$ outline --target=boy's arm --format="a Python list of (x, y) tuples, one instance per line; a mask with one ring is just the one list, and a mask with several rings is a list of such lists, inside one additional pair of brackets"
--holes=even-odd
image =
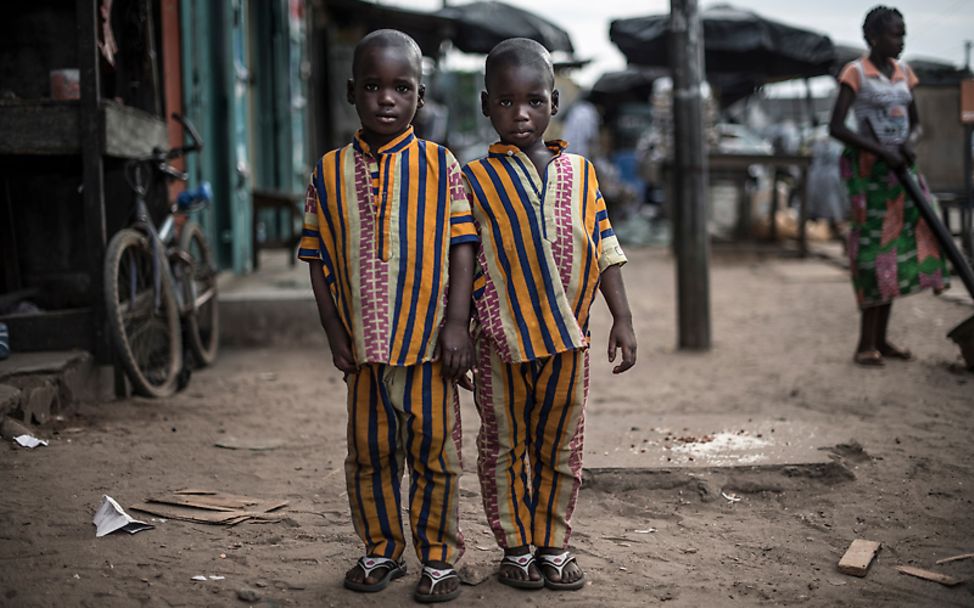
[(449, 257), (449, 283), (444, 325), (440, 331), (439, 346), (444, 376), (454, 381), (460, 381), (473, 363), (473, 347), (469, 334), (470, 306), (473, 277), (473, 268), (475, 244), (470, 242), (451, 245)]
[(318, 260), (309, 260), (309, 266), (311, 283), (318, 309), (321, 324), (326, 333), (332, 354), (335, 367), (346, 374), (357, 371), (352, 352), (350, 339), (339, 317), (324, 275), (322, 262)]
[(637, 344), (632, 322), (632, 317), (629, 306), (622, 277), (620, 265), (616, 264), (608, 267), (601, 273), (600, 282), (600, 290), (605, 299), (613, 318), (613, 323), (609, 337), (607, 353), (609, 362), (615, 362), (617, 347), (622, 349), (622, 362), (613, 369), (613, 374), (619, 374), (631, 368), (635, 364)]

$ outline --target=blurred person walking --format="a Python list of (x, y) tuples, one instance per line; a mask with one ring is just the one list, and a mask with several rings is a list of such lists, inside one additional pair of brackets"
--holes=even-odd
[[(863, 24), (863, 35), (869, 47), (868, 55), (847, 64), (839, 75), (840, 89), (830, 123), (830, 134), (847, 145), (842, 157), (840, 171), (848, 189), (851, 207), (851, 219), (848, 248), (853, 285), (861, 312), (860, 336), (854, 357), (855, 362), (864, 366), (883, 366), (885, 359), (911, 360), (911, 351), (893, 345), (886, 337), (893, 299), (931, 287), (937, 294), (945, 288), (948, 278), (945, 261), (933, 234), (895, 175), (895, 170), (905, 165), (918, 179), (924, 193), (928, 193), (925, 181), (916, 171), (913, 147), (919, 127), (917, 107), (911, 91), (919, 82), (910, 67), (897, 59), (903, 51), (906, 30), (902, 14), (895, 8), (876, 6), (868, 12)], [(855, 112), (856, 130), (846, 127), (845, 121), (850, 107)]]

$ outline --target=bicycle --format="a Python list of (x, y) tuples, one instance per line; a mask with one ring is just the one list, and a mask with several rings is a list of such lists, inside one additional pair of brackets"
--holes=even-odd
[(169, 150), (155, 149), (150, 156), (129, 161), (125, 166), (125, 179), (134, 193), (134, 221), (116, 233), (109, 242), (104, 263), (104, 287), (109, 331), (120, 363), (137, 394), (148, 397), (167, 397), (188, 383), (190, 368), (184, 360), (184, 341), (197, 366), (207, 366), (215, 360), (219, 345), (219, 315), (217, 303), (216, 269), (210, 247), (199, 225), (187, 219), (180, 229), (175, 219), (207, 206), (212, 198), (210, 186), (204, 181), (195, 190), (182, 192), (157, 228), (150, 216), (146, 202), (146, 194), (152, 179), (188, 181), (188, 175), (170, 165), (169, 161), (202, 148), (203, 143), (194, 127), (175, 112), (172, 117), (183, 125), (193, 143)]

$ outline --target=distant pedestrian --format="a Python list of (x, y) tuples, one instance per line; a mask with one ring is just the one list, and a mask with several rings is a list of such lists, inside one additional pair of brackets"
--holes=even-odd
[[(923, 192), (927, 192), (924, 180), (916, 171), (913, 146), (919, 124), (916, 104), (911, 91), (919, 81), (910, 67), (897, 59), (904, 49), (905, 25), (902, 14), (895, 8), (878, 6), (869, 11), (863, 24), (863, 33), (870, 50), (867, 55), (846, 65), (840, 75), (840, 90), (830, 123), (830, 133), (848, 146), (842, 155), (841, 174), (847, 185), (851, 203), (851, 220), (848, 247), (854, 289), (861, 311), (860, 339), (853, 360), (863, 366), (881, 366), (887, 358), (909, 360), (911, 351), (893, 345), (886, 336), (893, 299), (931, 287), (937, 293), (946, 287), (948, 276), (945, 262), (934, 235), (896, 177), (895, 170), (906, 165), (919, 180)], [(844, 125), (849, 108), (854, 110), (857, 127), (854, 131)]]
[(589, 99), (589, 94), (582, 94), (570, 107), (563, 124), (562, 137), (571, 148), (574, 153), (587, 158), (591, 158), (598, 148), (599, 129), (601, 124), (601, 117), (597, 108)]
[[(424, 566), (413, 596), (418, 602), (445, 602), (460, 595), (460, 580), (453, 566), (464, 550), (458, 519), (460, 437), (457, 383), (473, 362), (469, 329), (473, 255), (477, 239), (459, 164), (445, 147), (416, 138), (410, 125), (426, 91), (421, 82), (421, 52), (413, 39), (396, 30), (379, 30), (364, 37), (355, 48), (347, 98), (356, 108), (362, 126), (350, 144), (325, 154), (315, 166), (308, 191), (299, 257), (309, 263), (312, 286), (335, 366), (345, 374), (348, 410), (346, 475), (347, 491), (355, 530), (365, 545), (365, 555), (346, 574), (343, 585), (358, 592), (378, 591), (406, 573), (402, 513), (408, 512), (414, 549)], [(403, 505), (400, 484), (404, 469), (411, 473), (407, 505)]]
[(608, 341), (608, 359), (613, 362), (621, 349), (622, 359), (613, 371), (618, 374), (632, 367), (636, 359), (636, 341), (620, 268), (627, 261), (613, 232), (591, 162), (580, 156), (565, 152), (565, 141), (543, 141), (543, 135), (559, 104), (550, 55), (539, 43), (525, 39), (509, 39), (497, 45), (487, 57), (482, 108), (501, 140), (489, 147), (488, 155), (463, 167), (481, 242), (474, 282), (478, 360), (475, 366), (475, 400), (482, 422), (478, 442), (478, 468), (486, 515), (497, 542), (504, 552), (498, 577), (502, 583), (516, 588), (574, 590), (585, 586), (585, 576), (570, 548), (571, 520), (581, 482), (584, 414), (588, 390), (589, 313), (598, 285), (614, 318)]

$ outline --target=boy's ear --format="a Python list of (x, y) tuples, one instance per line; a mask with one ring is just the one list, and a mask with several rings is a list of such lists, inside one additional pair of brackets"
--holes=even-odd
[(418, 87), (418, 92), (417, 109), (423, 107), (425, 103), (425, 98), (426, 88), (425, 84), (420, 84)]
[(481, 91), (481, 109), (483, 116), (488, 117), (490, 116), (489, 112), (488, 97), (488, 93), (485, 91)]
[(346, 87), (346, 93), (348, 104), (355, 105), (354, 86), (354, 79), (350, 78), (347, 82)]
[(560, 96), (559, 91), (556, 89), (552, 91), (551, 100), (551, 116), (555, 116), (557, 114), (559, 107), (559, 102)]

